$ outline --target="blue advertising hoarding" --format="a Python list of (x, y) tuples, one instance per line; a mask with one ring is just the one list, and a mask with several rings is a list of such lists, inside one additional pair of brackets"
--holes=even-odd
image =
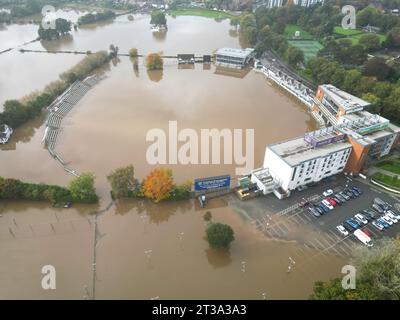
[(229, 188), (230, 186), (230, 175), (225, 175), (221, 176), (212, 177), (196, 179), (194, 181), (194, 187), (195, 191), (201, 191), (217, 189)]

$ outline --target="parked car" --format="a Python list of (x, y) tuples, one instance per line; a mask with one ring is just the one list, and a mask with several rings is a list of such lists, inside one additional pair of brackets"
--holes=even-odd
[(389, 226), (393, 225), (393, 221), (388, 217), (384, 215), (380, 217), (382, 218), (380, 219), (383, 219), (388, 225), (389, 223)]
[(374, 203), (373, 202), (372, 207), (373, 209), (379, 213), (382, 214), (384, 213), (384, 211), (378, 204)]
[(362, 192), (361, 188), (357, 187), (358, 186), (353, 186), (352, 189), (355, 190), (360, 194), (362, 194)]
[(384, 219), (380, 218), (379, 217), (376, 221), (382, 225), (385, 227), (383, 228), (388, 228), (389, 226), (389, 225)]
[(357, 222), (358, 222), (365, 225), (369, 223), (368, 222), (367, 219), (361, 214), (359, 213), (354, 216), (355, 220), (357, 220)]
[(356, 225), (357, 228), (360, 228), (362, 224), (355, 219), (353, 218), (349, 218), (349, 219), (352, 223)]
[(378, 216), (376, 212), (373, 210), (369, 209), (365, 209), (363, 210), (362, 211), (363, 215), (366, 216), (370, 217), (370, 219), (374, 219)]
[(345, 203), (347, 200), (343, 197), (344, 196), (339, 193), (334, 196), (339, 199), (342, 203)]
[(333, 210), (334, 209), (333, 205), (327, 200), (325, 199), (321, 201), (322, 204), (326, 206), (329, 210)]
[(389, 213), (394, 216), (397, 220), (400, 220), (400, 215), (395, 212), (396, 211), (390, 210), (385, 211), (387, 212), (388, 215)]
[(333, 190), (331, 189), (329, 189), (323, 192), (323, 196), (329, 196), (333, 194)]
[(354, 197), (358, 197), (359, 195), (360, 194), (356, 191), (352, 189), (348, 189), (349, 193), (353, 194)]
[(345, 190), (345, 194), (351, 199), (354, 199), (356, 196), (349, 190)]
[(343, 191), (338, 194), (341, 196), (347, 201), (351, 199), (346, 193), (347, 192)]
[(372, 234), (370, 232), (367, 228), (365, 228), (361, 230), (369, 237), (372, 238)]
[(342, 202), (344, 201), (340, 200), (336, 195), (331, 198), (340, 206), (344, 203)]
[(380, 231), (383, 231), (385, 227), (380, 223), (377, 221), (373, 221), (372, 224), (374, 227)]
[(335, 227), (337, 228), (336, 229), (344, 236), (346, 236), (350, 233), (343, 227), (345, 226), (339, 225)]
[(388, 203), (379, 198), (375, 198), (374, 201), (374, 203), (378, 205), (384, 210), (388, 210), (390, 206), (389, 205)]
[(321, 203), (319, 206), (320, 210), (322, 210), (324, 214), (328, 213), (330, 210), (325, 206)]
[(353, 225), (346, 221), (345, 220), (342, 224), (345, 229), (349, 232), (351, 232), (357, 229), (353, 226)]
[(398, 220), (392, 215), (388, 213), (386, 213), (385, 216), (386, 217), (391, 220), (394, 224), (397, 224), (398, 222)]
[(358, 223), (351, 219), (348, 219), (344, 221), (351, 226), (354, 230), (359, 228), (361, 226)]
[(317, 208), (309, 207), (308, 210), (310, 213), (316, 217), (319, 217), (320, 215), (320, 213), (315, 209)]
[(324, 213), (324, 212), (320, 207), (316, 206), (315, 205), (314, 209), (317, 210), (320, 215), (323, 215)]
[(326, 200), (330, 203), (332, 203), (330, 204), (334, 207), (337, 206), (336, 200), (335, 202), (331, 197), (326, 197)]

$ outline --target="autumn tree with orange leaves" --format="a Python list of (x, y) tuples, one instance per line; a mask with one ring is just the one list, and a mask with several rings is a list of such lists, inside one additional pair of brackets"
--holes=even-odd
[(144, 179), (142, 186), (142, 191), (144, 196), (156, 202), (166, 199), (170, 196), (170, 194), (174, 187), (172, 170), (164, 168), (157, 168), (152, 170), (148, 176)]
[(163, 60), (160, 54), (161, 53), (150, 53), (150, 54), (146, 56), (146, 62), (147, 70), (162, 70), (163, 68)]

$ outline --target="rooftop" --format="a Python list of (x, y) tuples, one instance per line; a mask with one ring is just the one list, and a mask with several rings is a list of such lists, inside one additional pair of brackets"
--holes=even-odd
[(248, 57), (248, 55), (252, 54), (254, 50), (253, 48), (240, 49), (232, 48), (220, 48), (222, 49), (218, 49), (216, 53), (218, 55), (222, 55), (239, 58), (244, 58)]
[(347, 112), (352, 112), (359, 111), (363, 108), (370, 105), (370, 103), (364, 100), (350, 94), (329, 84), (325, 84), (320, 86), (326, 94), (328, 94), (333, 101), (338, 105), (342, 106)]
[(285, 160), (289, 165), (293, 167), (310, 160), (326, 156), (332, 153), (338, 152), (338, 151), (350, 148), (351, 144), (345, 141), (339, 141), (321, 146), (322, 147), (315, 148), (310, 144), (305, 141), (303, 137), (298, 138), (279, 143), (267, 146), (275, 153)]

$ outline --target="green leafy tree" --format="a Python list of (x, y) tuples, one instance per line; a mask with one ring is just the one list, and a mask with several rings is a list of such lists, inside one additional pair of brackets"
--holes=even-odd
[(381, 45), (379, 36), (375, 34), (371, 33), (370, 34), (366, 34), (360, 37), (359, 42), (366, 50), (370, 52), (373, 51), (380, 49)]
[(224, 249), (229, 248), (229, 247), (231, 243), (235, 238), (234, 237), (234, 232), (232, 228), (228, 225), (220, 223), (214, 223), (210, 225), (209, 225), (206, 230), (206, 237), (209, 244), (212, 248), (219, 249)]
[(139, 185), (138, 181), (134, 178), (134, 168), (131, 164), (130, 166), (119, 168), (114, 171), (109, 175), (107, 177), (112, 189), (112, 193), (115, 198), (123, 198), (132, 195), (132, 192), (137, 189)]
[(286, 57), (289, 64), (290, 65), (295, 67), (296, 66), (300, 63), (303, 63), (304, 61), (304, 53), (298, 48), (293, 46), (289, 46), (286, 53)]
[(377, 80), (381, 81), (387, 79), (390, 75), (392, 70), (390, 66), (387, 65), (385, 59), (379, 57), (375, 57), (366, 61), (363, 66), (363, 75), (368, 76), (372, 76), (377, 78)]
[(151, 17), (150, 24), (157, 25), (166, 25), (167, 23), (165, 13), (159, 10), (153, 10), (151, 13)]
[(82, 175), (73, 179), (69, 186), (69, 189), (71, 193), (72, 198), (74, 202), (87, 203), (92, 203), (97, 202), (98, 198), (96, 194), (95, 186), (94, 185), (95, 177), (93, 173), (83, 173)]

